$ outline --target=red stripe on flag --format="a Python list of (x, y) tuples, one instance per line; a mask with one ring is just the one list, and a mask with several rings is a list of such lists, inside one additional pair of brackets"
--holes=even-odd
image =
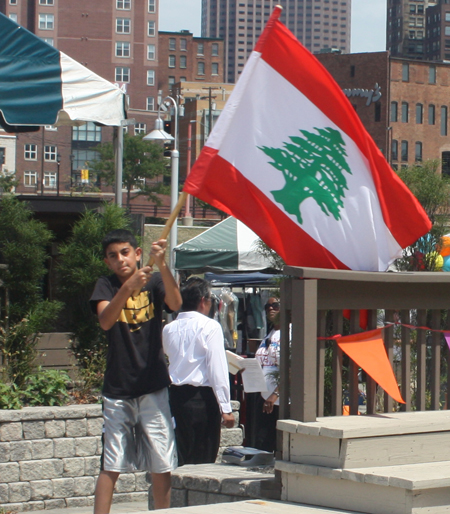
[(227, 161), (220, 157), (217, 151), (205, 146), (195, 164), (195, 173), (191, 173), (186, 180), (183, 190), (219, 209), (225, 211), (241, 220), (250, 228), (271, 248), (275, 249), (287, 264), (295, 265), (300, 261), (302, 266), (338, 269), (350, 269), (325, 248), (313, 239), (309, 235), (290, 219), (252, 183)]
[(430, 230), (432, 224), (424, 214), (420, 205), (389, 165), (366, 130), (351, 104), (331, 75), (323, 66), (294, 36), (277, 18), (279, 13), (274, 12), (255, 49), (262, 54), (262, 58), (275, 70), (300, 91), (353, 140), (368, 161), (377, 191), (385, 223), (400, 246), (405, 247), (415, 242), (420, 234), (424, 234)]

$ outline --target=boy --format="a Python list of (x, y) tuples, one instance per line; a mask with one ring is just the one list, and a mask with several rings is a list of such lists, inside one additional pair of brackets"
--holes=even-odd
[(166, 240), (160, 240), (152, 244), (151, 253), (161, 273), (152, 274), (152, 268), (148, 266), (138, 269), (142, 251), (131, 232), (124, 230), (116, 230), (107, 234), (102, 242), (105, 262), (114, 275), (99, 278), (90, 301), (91, 307), (97, 314), (101, 328), (106, 331), (108, 350), (103, 390), (104, 436), (101, 469), (95, 491), (94, 514), (109, 514), (114, 486), (121, 472), (129, 472), (138, 469), (149, 470), (152, 474), (153, 493), (155, 509), (170, 507), (171, 473), (177, 466), (176, 451), (168, 399), (168, 386), (170, 382), (161, 343), (162, 317), (163, 304), (174, 311), (181, 307), (181, 295), (173, 277), (165, 262)]

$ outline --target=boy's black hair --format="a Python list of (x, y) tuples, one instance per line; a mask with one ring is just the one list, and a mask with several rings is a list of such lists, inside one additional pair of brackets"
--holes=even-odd
[(135, 237), (129, 230), (123, 229), (116, 229), (106, 234), (102, 241), (102, 246), (104, 257), (106, 257), (106, 253), (107, 249), (110, 244), (119, 243), (128, 243), (135, 249), (139, 246)]
[(181, 294), (183, 302), (181, 310), (184, 311), (196, 311), (202, 299), (210, 297), (211, 293), (210, 288), (210, 283), (207, 281), (199, 277), (191, 277), (182, 285), (181, 290)]

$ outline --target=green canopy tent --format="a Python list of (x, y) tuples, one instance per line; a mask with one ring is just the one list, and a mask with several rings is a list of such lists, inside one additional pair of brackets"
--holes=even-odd
[(261, 254), (257, 249), (258, 236), (244, 224), (233, 217), (230, 217), (190, 240), (175, 247), (175, 269), (179, 271), (190, 271), (201, 272), (210, 271), (218, 273), (229, 272), (247, 272), (268, 270), (273, 270), (273, 265), (269, 259)]

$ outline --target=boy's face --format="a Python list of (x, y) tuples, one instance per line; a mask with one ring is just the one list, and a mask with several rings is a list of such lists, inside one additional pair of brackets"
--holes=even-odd
[(135, 273), (137, 269), (137, 263), (139, 262), (142, 252), (141, 248), (134, 249), (127, 241), (122, 243), (113, 243), (108, 246), (106, 250), (106, 256), (104, 260), (110, 270), (116, 274), (121, 282), (125, 281)]

